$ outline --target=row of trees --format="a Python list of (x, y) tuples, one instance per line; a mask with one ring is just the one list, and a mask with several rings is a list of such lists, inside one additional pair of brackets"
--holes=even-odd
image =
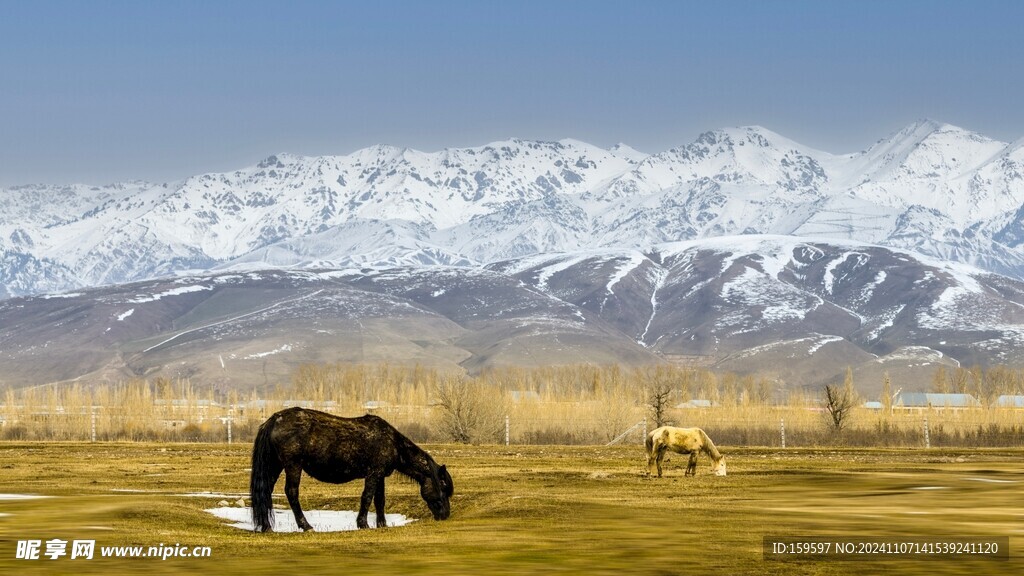
[(1017, 395), (1024, 394), (1024, 369), (1017, 369), (1004, 366), (994, 366), (987, 369), (977, 365), (966, 368), (962, 367), (950, 368), (939, 366), (934, 372), (931, 385), (932, 392), (941, 393), (956, 393), (971, 394), (984, 405), (990, 405), (999, 395)]
[[(777, 433), (781, 416), (791, 427), (813, 428), (837, 435), (850, 427), (873, 426), (879, 415), (889, 414), (893, 384), (886, 375), (880, 399), (884, 410), (873, 412), (861, 408), (864, 400), (857, 392), (849, 369), (842, 384), (806, 390), (790, 388), (764, 377), (717, 373), (701, 368), (663, 365), (632, 368), (586, 365), (538, 368), (501, 368), (470, 376), (416, 366), (302, 365), (288, 382), (269, 390), (216, 394), (184, 380), (135, 381), (111, 386), (40, 387), (3, 393), (0, 420), (8, 436), (16, 423), (40, 438), (79, 438), (92, 427), (104, 438), (146, 439), (154, 429), (170, 438), (189, 425), (207, 426), (210, 439), (225, 435), (218, 426), (232, 420), (240, 433), (282, 407), (299, 401), (314, 402), (314, 407), (349, 416), (377, 410), (421, 439), (473, 442), (503, 441), (506, 415), (512, 418), (512, 437), (526, 442), (605, 442), (645, 419), (651, 428), (665, 424), (734, 427), (739, 442), (759, 442)], [(936, 381), (957, 383), (965, 373), (968, 384), (1003, 393), (1018, 393), (1024, 386), (1024, 371), (997, 367), (992, 369), (937, 372)], [(978, 414), (975, 425), (1014, 425), (1013, 414), (997, 414)], [(687, 410), (676, 407), (691, 399), (702, 399), (715, 406), (713, 410)], [(974, 425), (960, 418), (950, 424), (965, 431)]]

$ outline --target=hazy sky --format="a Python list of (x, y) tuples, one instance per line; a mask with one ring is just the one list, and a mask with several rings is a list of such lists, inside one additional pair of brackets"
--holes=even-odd
[(500, 1), (342, 2), (94, 1), (86, 2), (0, 2), (0, 184), (85, 182), (98, 184), (127, 179), (171, 180), (202, 172), (238, 169), (273, 153), (344, 154), (379, 142), (430, 151), (515, 137), (551, 140), (572, 137), (606, 147), (621, 141), (654, 153), (689, 142), (703, 130), (757, 123), (803, 143), (832, 152), (855, 152), (918, 118), (931, 117), (1008, 141), (1024, 137), (1023, 2), (691, 2)]

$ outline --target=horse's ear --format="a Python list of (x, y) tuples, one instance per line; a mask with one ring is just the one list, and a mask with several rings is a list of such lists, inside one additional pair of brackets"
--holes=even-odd
[(454, 492), (453, 480), (451, 476), (448, 472), (445, 465), (441, 465), (438, 470), (439, 478), (441, 482), (443, 490), (448, 497), (452, 496)]

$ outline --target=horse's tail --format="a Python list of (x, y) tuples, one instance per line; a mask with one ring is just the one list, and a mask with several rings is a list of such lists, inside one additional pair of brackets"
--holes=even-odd
[(704, 450), (711, 458), (717, 462), (723, 457), (711, 439), (702, 429), (698, 428), (699, 431), (702, 438)]
[(273, 511), (272, 494), (274, 486), (283, 468), (278, 458), (270, 438), (274, 425), (273, 417), (260, 426), (253, 446), (251, 467), (250, 486), (250, 498), (252, 506), (252, 517), (255, 531), (262, 532), (270, 531), (273, 527)]
[(655, 451), (655, 435), (653, 431), (645, 437), (645, 451), (649, 457), (654, 455)]

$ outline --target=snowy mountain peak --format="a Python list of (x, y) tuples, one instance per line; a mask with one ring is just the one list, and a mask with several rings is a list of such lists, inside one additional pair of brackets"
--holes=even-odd
[(641, 152), (624, 143), (619, 143), (609, 148), (609, 151), (616, 156), (625, 159), (633, 164), (640, 162), (649, 156), (649, 154)]
[(181, 271), (233, 265), (307, 266), (314, 262), (333, 262), (340, 266), (380, 263), (468, 265), (543, 252), (562, 252), (580, 249), (635, 249), (659, 243), (732, 235), (765, 234), (842, 238), (912, 250), (940, 258), (963, 261), (1024, 278), (1024, 140), (1008, 145), (949, 124), (922, 119), (858, 153), (839, 156), (808, 147), (758, 125), (707, 131), (688, 144), (648, 156), (622, 143), (606, 150), (579, 140), (541, 141), (512, 138), (476, 147), (427, 152), (385, 145), (369, 146), (346, 155), (308, 157), (281, 152), (237, 171), (196, 175), (174, 184), (123, 183), (106, 186), (30, 186), (0, 190), (0, 296), (142, 279)]
[(277, 168), (284, 168), (302, 161), (302, 157), (286, 153), (279, 153), (270, 156), (259, 162), (256, 167), (260, 169)]

